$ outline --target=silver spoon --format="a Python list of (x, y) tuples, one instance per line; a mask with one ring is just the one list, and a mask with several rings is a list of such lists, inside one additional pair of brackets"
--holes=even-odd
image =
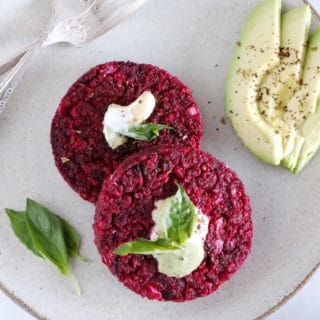
[(53, 0), (52, 12), (49, 26), (46, 31), (41, 34), (39, 38), (25, 49), (20, 52), (13, 58), (4, 64), (0, 68), (3, 71), (12, 67), (12, 69), (8, 75), (0, 85), (0, 116), (5, 108), (12, 94), (23, 74), (30, 64), (33, 57), (39, 52), (41, 48), (60, 42), (66, 42), (78, 47), (82, 46), (90, 42), (99, 37), (108, 31), (114, 26), (141, 7), (147, 0), (82, 0), (81, 2), (73, 0)]

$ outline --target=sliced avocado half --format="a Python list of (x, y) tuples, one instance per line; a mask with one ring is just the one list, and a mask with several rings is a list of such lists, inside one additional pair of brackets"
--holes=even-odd
[(311, 20), (311, 11), (308, 5), (290, 10), (281, 16), (281, 0), (265, 0), (253, 10), (241, 32), (228, 74), (226, 94), (226, 111), (237, 133), (244, 143), (256, 157), (265, 162), (275, 165), (281, 164), (294, 172), (299, 172), (311, 158), (320, 146), (320, 101), (317, 106), (320, 89), (320, 31), (315, 33), (310, 39), (308, 49), (306, 50)]
[(264, 75), (267, 71), (276, 67), (279, 62), (280, 30), (281, 6), (281, 0), (265, 0), (255, 8), (247, 20), (243, 28), (236, 48), (234, 54), (227, 78), (226, 99), (226, 109), (227, 115), (231, 121), (237, 133), (244, 143), (256, 157), (265, 162), (278, 165), (283, 157), (282, 137), (280, 133), (276, 133), (274, 129), (263, 118), (258, 109), (258, 89)]

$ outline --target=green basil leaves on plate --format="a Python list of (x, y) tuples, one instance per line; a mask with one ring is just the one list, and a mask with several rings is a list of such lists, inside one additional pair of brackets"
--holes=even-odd
[(15, 211), (11, 209), (5, 209), (11, 223), (12, 228), (16, 236), (36, 255), (49, 261), (57, 267), (61, 274), (70, 277), (74, 284), (78, 295), (81, 295), (81, 290), (78, 281), (71, 272), (70, 263), (70, 258), (76, 256), (82, 260), (86, 260), (79, 255), (80, 245), (80, 237), (76, 230), (67, 222), (38, 203), (31, 199), (27, 199), (26, 211)]
[(153, 123), (144, 123), (146, 124), (142, 124), (131, 126), (127, 132), (121, 132), (121, 134), (134, 139), (144, 141), (150, 141), (154, 139), (160, 135), (160, 131), (166, 129), (173, 129), (170, 126), (161, 124)]
[(30, 250), (36, 255), (42, 258), (42, 257), (41, 253), (37, 250), (30, 235), (29, 234), (26, 221), (26, 213), (22, 211), (17, 211), (10, 209), (5, 209), (8, 216), (10, 220), (12, 228), (15, 234), (26, 247)]
[(60, 218), (63, 224), (63, 230), (69, 256), (70, 257), (76, 257), (80, 260), (86, 262), (91, 262), (91, 260), (81, 256), (79, 253), (80, 249), (80, 236), (76, 230), (66, 221), (64, 219)]
[(165, 234), (164, 238), (153, 240), (138, 238), (130, 242), (125, 243), (116, 248), (113, 252), (118, 255), (123, 256), (131, 253), (136, 254), (149, 254), (171, 250), (177, 250), (190, 238), (194, 229), (197, 217), (196, 216), (196, 209), (183, 188), (177, 184), (178, 190), (169, 203), (170, 208), (166, 212), (167, 216), (164, 216), (163, 219), (166, 223), (166, 229), (164, 233)]

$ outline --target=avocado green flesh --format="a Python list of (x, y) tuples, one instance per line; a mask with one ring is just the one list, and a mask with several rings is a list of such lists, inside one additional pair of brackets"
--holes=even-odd
[(232, 63), (229, 70), (227, 81), (226, 104), (227, 114), (231, 121), (236, 131), (246, 145), (256, 157), (265, 162), (278, 165), (283, 157), (282, 139), (281, 134), (275, 132), (274, 128), (264, 120), (259, 111), (257, 101), (257, 89), (262, 80), (265, 73), (278, 65), (279, 61), (278, 51), (280, 43), (280, 32), (281, 0), (266, 0), (256, 7), (247, 20), (242, 30), (238, 44), (235, 51)]
[(296, 173), (300, 172), (317, 152), (320, 146), (320, 116), (319, 103), (318, 107), (315, 113), (309, 116), (305, 122), (302, 128), (302, 133), (304, 136), (304, 143), (301, 149), (298, 160), (297, 159), (296, 165), (293, 171)]
[(306, 55), (302, 87), (290, 101), (288, 105), (287, 121), (295, 121), (297, 133), (295, 143), (295, 147), (292, 153), (285, 157), (282, 164), (291, 171), (298, 173), (303, 169), (320, 147), (320, 113), (318, 100), (320, 91), (320, 30), (318, 30), (310, 38)]
[(297, 162), (299, 158), (300, 152), (305, 141), (304, 137), (300, 136), (301, 135), (296, 135), (295, 137), (294, 144), (294, 148), (289, 155), (284, 158), (281, 162), (281, 165), (289, 170), (293, 172), (296, 172), (295, 169)]
[(287, 106), (294, 92), (300, 89), (300, 82), (302, 75), (304, 55), (311, 21), (311, 11), (309, 6), (303, 6), (289, 11), (282, 15), (281, 24), (280, 64), (272, 71), (267, 73), (264, 80), (261, 84), (259, 92), (261, 99), (259, 103), (259, 110), (268, 124), (273, 127), (276, 131), (281, 133), (283, 144), (283, 156), (285, 157), (293, 151), (295, 144), (295, 136), (294, 123), (290, 121), (285, 121), (286, 113), (288, 108)]
[(304, 118), (310, 114), (315, 112), (316, 107), (319, 93), (320, 89), (320, 59), (319, 55), (320, 51), (320, 29), (311, 36), (309, 42), (305, 60), (305, 64), (302, 81), (302, 85), (300, 88), (288, 103), (288, 111), (286, 114), (286, 121), (290, 121), (295, 122), (298, 126), (302, 123)]

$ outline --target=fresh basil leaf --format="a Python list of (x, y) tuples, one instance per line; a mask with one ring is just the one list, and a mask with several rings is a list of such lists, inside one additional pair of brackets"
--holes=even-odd
[(153, 123), (146, 123), (144, 124), (143, 124), (131, 126), (127, 132), (121, 132), (122, 135), (138, 140), (145, 141), (150, 141), (154, 139), (159, 136), (161, 130), (168, 129), (173, 129), (170, 126), (161, 124)]
[[(69, 264), (69, 254), (67, 246), (67, 241), (65, 235), (67, 231), (71, 231), (69, 225), (63, 223), (62, 219), (31, 199), (27, 199), (26, 218), (26, 222), (29, 234), (33, 241), (35, 247), (43, 256), (57, 267), (62, 275), (65, 275), (70, 277), (74, 283), (78, 296), (81, 292), (78, 282), (71, 272)], [(69, 245), (71, 242), (73, 249), (78, 247), (77, 239), (74, 235), (68, 237)]]
[(134, 241), (123, 244), (116, 248), (113, 252), (114, 253), (121, 256), (124, 256), (131, 253), (136, 254), (151, 254), (158, 251), (175, 250), (179, 248), (175, 243), (169, 240), (165, 239), (161, 239), (154, 241), (149, 240), (141, 238), (138, 238), (134, 240)]
[(46, 208), (37, 203), (31, 199), (27, 199), (26, 220), (29, 233), (38, 251), (45, 257), (57, 266), (62, 274), (66, 274), (67, 268), (69, 261), (68, 253), (65, 241), (63, 225), (62, 221), (55, 215)]
[(66, 221), (31, 199), (27, 199), (27, 207), (26, 212), (11, 210), (13, 209), (5, 209), (10, 221), (15, 234), (35, 255), (46, 259), (54, 264), (62, 274), (70, 277), (75, 286), (77, 294), (80, 295), (81, 291), (78, 281), (71, 272), (69, 261), (71, 257), (75, 256), (84, 261), (90, 261), (79, 255), (80, 243), (80, 237), (76, 230)]
[(42, 258), (42, 256), (40, 252), (35, 248), (33, 241), (29, 234), (26, 222), (26, 213), (22, 211), (17, 211), (10, 209), (6, 208), (5, 210), (10, 220), (12, 228), (15, 234), (26, 247), (30, 250), (36, 255)]
[(86, 262), (90, 262), (91, 260), (87, 258), (83, 257), (79, 254), (80, 248), (80, 236), (76, 230), (66, 221), (58, 216), (57, 217), (62, 220), (64, 235), (65, 239), (69, 257), (76, 257), (82, 261)]
[(63, 231), (64, 236), (68, 252), (69, 256), (71, 257), (75, 256), (79, 253), (80, 245), (80, 237), (78, 233), (76, 231), (69, 223), (64, 220), (60, 218), (62, 223)]
[(167, 222), (167, 237), (180, 245), (184, 244), (186, 240), (190, 238), (194, 228), (196, 221), (196, 209), (194, 205), (189, 198), (185, 191), (181, 186), (177, 184), (178, 189), (172, 200), (170, 206), (170, 210), (168, 210), (168, 217), (163, 219)]

